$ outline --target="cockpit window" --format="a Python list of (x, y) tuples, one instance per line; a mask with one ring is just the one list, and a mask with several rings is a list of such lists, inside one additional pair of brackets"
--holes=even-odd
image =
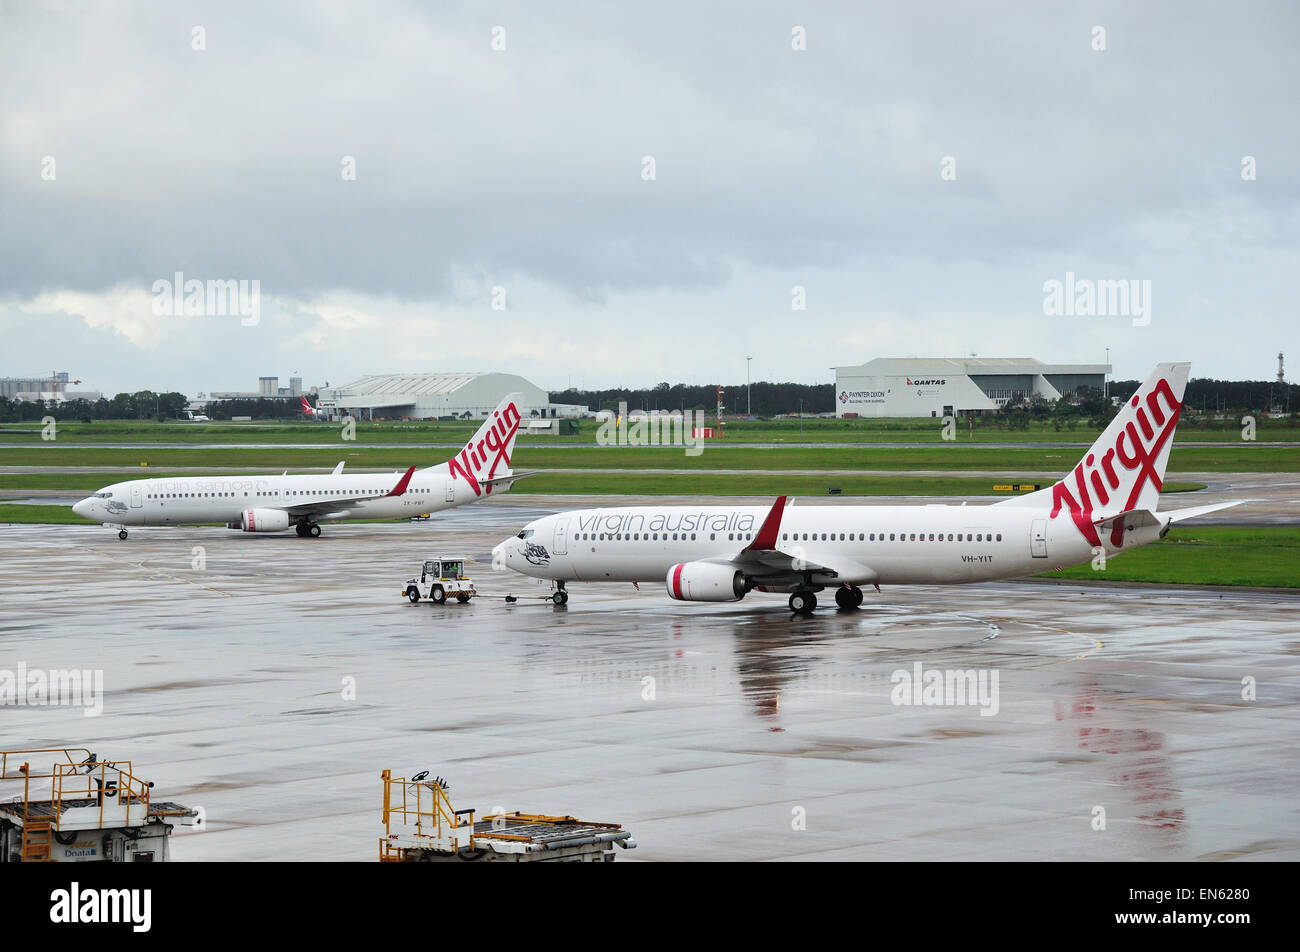
[(534, 530), (530, 529), (525, 529), (518, 534), (517, 538), (522, 539), (528, 539), (534, 535)]
[(112, 492), (98, 492), (94, 494), (93, 498), (112, 498)]

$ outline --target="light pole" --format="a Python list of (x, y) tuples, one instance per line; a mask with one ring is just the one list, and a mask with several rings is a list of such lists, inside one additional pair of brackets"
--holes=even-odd
[(1107, 400), (1109, 397), (1108, 389), (1109, 371), (1109, 349), (1107, 346), (1106, 351), (1106, 367), (1104, 373), (1103, 395)]
[(750, 363), (752, 360), (752, 356), (746, 356), (747, 366), (747, 416), (752, 415), (752, 405), (750, 397)]

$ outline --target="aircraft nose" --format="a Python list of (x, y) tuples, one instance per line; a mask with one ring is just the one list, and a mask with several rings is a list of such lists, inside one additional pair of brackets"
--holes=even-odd
[(72, 510), (75, 514), (84, 518), (90, 517), (93, 504), (93, 498), (87, 498), (78, 502), (72, 506)]

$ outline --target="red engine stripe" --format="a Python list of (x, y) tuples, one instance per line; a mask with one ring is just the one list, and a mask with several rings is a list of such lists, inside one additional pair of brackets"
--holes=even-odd
[(673, 568), (672, 586), (674, 599), (684, 600), (681, 587), (681, 578), (684, 567), (684, 563), (679, 563)]

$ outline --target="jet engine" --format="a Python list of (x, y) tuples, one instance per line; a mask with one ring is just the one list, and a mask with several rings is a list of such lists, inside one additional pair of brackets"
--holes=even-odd
[(247, 532), (276, 532), (286, 530), (289, 526), (289, 514), (282, 510), (266, 508), (255, 508), (242, 511), (240, 521), (228, 523), (228, 528), (237, 529)]
[(674, 565), (667, 574), (666, 585), (669, 596), (677, 600), (726, 602), (740, 600), (748, 589), (743, 573), (729, 566), (697, 561)]

